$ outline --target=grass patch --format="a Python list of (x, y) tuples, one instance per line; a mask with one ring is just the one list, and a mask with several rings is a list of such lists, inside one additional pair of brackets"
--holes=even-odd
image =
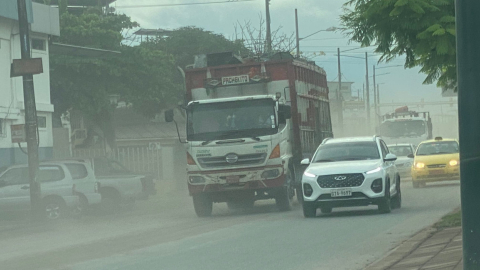
[(435, 228), (440, 229), (445, 228), (456, 227), (461, 226), (461, 212), (462, 211), (458, 210), (453, 213), (449, 214), (445, 216), (438, 222), (434, 225)]

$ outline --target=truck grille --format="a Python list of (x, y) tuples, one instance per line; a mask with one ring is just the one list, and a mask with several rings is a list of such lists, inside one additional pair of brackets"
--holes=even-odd
[[(333, 188), (354, 187), (360, 186), (363, 184), (364, 180), (364, 175), (362, 174), (335, 174), (337, 175), (332, 175), (318, 176), (317, 181), (321, 188)], [(345, 179), (343, 180), (337, 180), (338, 177), (345, 177)]]
[(222, 167), (233, 166), (239, 166), (252, 165), (261, 164), (265, 161), (267, 154), (265, 153), (258, 154), (252, 154), (238, 155), (238, 160), (234, 163), (227, 163), (226, 156), (210, 157), (198, 158), (198, 161), (201, 167), (208, 168)]
[(431, 165), (427, 165), (428, 168), (445, 168), (446, 166), (446, 164), (435, 164)]

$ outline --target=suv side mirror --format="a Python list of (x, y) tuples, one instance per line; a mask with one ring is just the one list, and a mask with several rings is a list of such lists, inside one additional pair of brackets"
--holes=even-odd
[(169, 109), (171, 110), (167, 110), (164, 112), (165, 122), (173, 122), (174, 120), (174, 114), (173, 109)]
[(414, 154), (413, 153), (406, 156), (409, 158), (414, 158)]
[(384, 161), (393, 161), (397, 160), (397, 158), (394, 154), (390, 153), (389, 153), (385, 156)]
[(300, 164), (303, 165), (309, 165), (310, 163), (310, 159), (308, 158), (306, 158), (302, 160)]

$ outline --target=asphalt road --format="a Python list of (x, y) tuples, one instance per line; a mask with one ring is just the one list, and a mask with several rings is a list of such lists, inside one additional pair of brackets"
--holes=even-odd
[(388, 214), (377, 214), (376, 207), (336, 209), (329, 215), (318, 214), (316, 219), (304, 219), (299, 204), (290, 212), (277, 212), (273, 201), (256, 202), (255, 208), (248, 212), (227, 210), (226, 204), (215, 204), (213, 216), (209, 218), (196, 218), (190, 199), (185, 193), (164, 195), (152, 200), (138, 203), (134, 209), (111, 216), (88, 216), (80, 220), (68, 219), (52, 224), (37, 226), (29, 224), (15, 225), (16, 220), (0, 223), (0, 269), (60, 269), (64, 270), (103, 269), (107, 270), (120, 269), (166, 269), (170, 270), (197, 269), (221, 270), (250, 269), (360, 269), (384, 256), (393, 248), (421, 229), (430, 225), (460, 205), (459, 182), (433, 184), (421, 189), (413, 189), (410, 182), (402, 182), (403, 208)]

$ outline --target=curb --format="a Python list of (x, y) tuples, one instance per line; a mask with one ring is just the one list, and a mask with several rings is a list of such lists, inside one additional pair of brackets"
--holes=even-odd
[(385, 256), (365, 267), (364, 270), (385, 270), (397, 263), (406, 257), (414, 251), (424, 242), (428, 239), (433, 236), (434, 233), (438, 231), (438, 230), (431, 226), (422, 230), (411, 237), (392, 250)]

